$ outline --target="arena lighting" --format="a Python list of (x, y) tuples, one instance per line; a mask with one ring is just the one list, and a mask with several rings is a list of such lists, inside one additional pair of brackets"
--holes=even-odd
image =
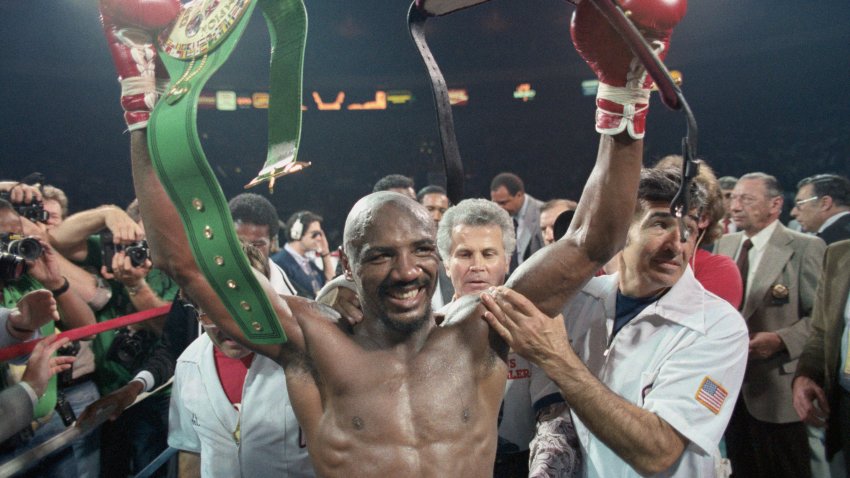
[(411, 91), (407, 90), (388, 90), (386, 100), (390, 103), (396, 105), (400, 105), (409, 103), (413, 101), (413, 96)]
[(354, 103), (347, 106), (347, 110), (386, 110), (387, 106), (386, 92), (378, 90), (375, 94), (375, 99), (372, 101), (366, 102), (359, 104)]
[(233, 91), (225, 90), (221, 90), (216, 92), (216, 109), (223, 111), (233, 111), (237, 109), (237, 94)]
[(453, 106), (464, 106), (468, 104), (469, 98), (468, 93), (466, 89), (449, 89), (448, 92), (450, 104)]
[(270, 94), (266, 93), (259, 92), (252, 95), (252, 100), (254, 108), (261, 109), (268, 109), (269, 105), (269, 95)]
[(596, 96), (597, 91), (599, 82), (596, 78), (591, 80), (586, 80), (581, 82), (581, 88), (583, 96)]
[(312, 96), (317, 106), (320, 111), (331, 110), (340, 110), (343, 102), (345, 98), (345, 93), (342, 91), (338, 92), (335, 100), (329, 103), (325, 103), (317, 91), (313, 91)]
[[(678, 70), (671, 70), (670, 73), (672, 79), (677, 86), (681, 86), (683, 81), (683, 77), (682, 73)], [(654, 91), (658, 91), (657, 85), (654, 82), (650, 90)]]
[(521, 99), (522, 102), (527, 102), (533, 99), (536, 95), (536, 90), (531, 89), (530, 83), (522, 83), (517, 86), (513, 93), (513, 98), (517, 99)]
[(240, 109), (248, 109), (252, 107), (252, 98), (250, 97), (246, 97), (240, 96), (236, 98), (237, 106)]

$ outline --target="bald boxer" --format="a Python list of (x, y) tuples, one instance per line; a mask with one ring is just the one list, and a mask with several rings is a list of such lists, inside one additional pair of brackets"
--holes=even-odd
[[(148, 155), (145, 126), (136, 122), (130, 136), (134, 183), (156, 263), (170, 274), (223, 331), (255, 351), (284, 366), (289, 393), (318, 475), (327, 476), (491, 476), (496, 447), (496, 420), (507, 373), (505, 361), (507, 347), (482, 319), (483, 309), (474, 297), (456, 301), (440, 327), (436, 324), (430, 306), (439, 259), (436, 251), (434, 223), (425, 207), (397, 193), (382, 192), (369, 195), (357, 202), (346, 219), (342, 260), (346, 275), (354, 281), (365, 317), (356, 327), (337, 321), (335, 312), (306, 299), (277, 296), (262, 276), (258, 276), (289, 339), (285, 344), (259, 345), (247, 340), (195, 263), (177, 213), (159, 181)], [(634, 209), (643, 143), (624, 127), (622, 131), (603, 133), (595, 166), (575, 215), (573, 231), (514, 272), (510, 284), (544, 312), (554, 316), (583, 283), (623, 245), (630, 218), (617, 212)], [(622, 56), (622, 43), (606, 47), (585, 36), (582, 47), (594, 70), (609, 79), (629, 72), (630, 55)], [(645, 0), (644, 11), (637, 10), (635, 18), (662, 16), (673, 9), (684, 15), (683, 4)], [(658, 36), (669, 39), (671, 24)], [(622, 117), (623, 124), (631, 124), (635, 117)], [(589, 32), (597, 27), (585, 25)]]

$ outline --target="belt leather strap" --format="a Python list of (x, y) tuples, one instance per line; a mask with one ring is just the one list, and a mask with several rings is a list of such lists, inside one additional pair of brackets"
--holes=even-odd
[[(475, 0), (436, 2), (425, 3), (420, 0), (415, 0), (411, 3), (408, 13), (408, 26), (411, 37), (418, 50), (427, 70), (436, 107), (438, 125), (443, 156), (443, 163), (447, 181), (446, 188), (448, 198), (455, 205), (463, 199), (463, 189), (464, 175), (462, 162), (454, 129), (453, 119), (447, 86), (443, 75), (428, 46), (424, 31), (424, 26), (429, 15), (446, 14), (461, 8), (465, 8), (489, 0)], [(438, 4), (433, 12), (426, 8), (433, 4)], [(463, 4), (460, 8), (455, 4)]]
[[(691, 182), (698, 172), (698, 165), (696, 161), (697, 137), (698, 131), (696, 121), (680, 88), (675, 82), (666, 66), (658, 57), (634, 25), (614, 0), (582, 0), (592, 3), (617, 31), (653, 79), (660, 92), (662, 101), (671, 109), (683, 111), (686, 117), (687, 133), (682, 142), (683, 157), (682, 182), (678, 192), (671, 204), (671, 213), (678, 218), (682, 241), (687, 241), (687, 229), (683, 220), (689, 210), (687, 190)], [(447, 195), (455, 205), (463, 197), (463, 169), (454, 129), (452, 113), (445, 80), (428, 46), (424, 33), (424, 24), (429, 16), (440, 16), (476, 6), (490, 0), (413, 0), (408, 15), (409, 31), (427, 69), (437, 109), (437, 118), (447, 179)]]
[(148, 127), (148, 142), (153, 166), (180, 216), (196, 263), (248, 339), (261, 344), (285, 342), (286, 337), (268, 298), (255, 277), (236, 234), (226, 199), (203, 151), (197, 132), (197, 101), (205, 83), (229, 57), (246, 27), (255, 6), (259, 4), (266, 18), (272, 45), (269, 115), (269, 145), (265, 165), (250, 186), (268, 179), (272, 185), (276, 177), (298, 171), (306, 165), (295, 160), (300, 140), (303, 57), (306, 37), (307, 18), (303, 0), (224, 0), (209, 7), (201, 5), (194, 11), (184, 11), (171, 29), (160, 35), (159, 54), (171, 78), (170, 86), (152, 113)]

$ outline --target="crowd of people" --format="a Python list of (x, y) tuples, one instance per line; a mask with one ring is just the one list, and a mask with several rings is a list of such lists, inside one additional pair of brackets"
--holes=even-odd
[[(730, 464), (735, 476), (782, 476), (830, 476), (830, 457), (847, 445), (846, 341), (845, 306), (850, 285), (850, 180), (834, 174), (819, 174), (799, 181), (789, 226), (780, 223), (784, 194), (774, 176), (759, 172), (717, 179), (709, 165), (702, 163), (693, 184), (685, 240), (669, 205), (679, 188), (682, 157), (669, 156), (641, 172), (636, 204), (623, 250), (592, 271), (590, 282), (574, 284), (578, 294), (556, 313), (545, 314), (524, 296), (502, 286), (509, 276), (535, 273), (519, 266), (568, 241), (578, 202), (559, 198), (541, 202), (526, 192), (522, 178), (508, 171), (493, 178), (489, 199), (468, 199), (452, 206), (442, 186), (428, 185), (415, 194), (412, 179), (395, 173), (381, 180), (367, 199), (411, 212), (423, 228), (435, 231), (432, 248), (422, 255), (436, 257), (428, 305), (441, 321), (453, 320), (463, 297), (482, 297), (482, 316), (509, 347), (493, 350), (505, 362), (491, 374), (501, 376), (493, 474), (501, 476), (610, 476), (625, 468), (649, 475), (673, 468), (700, 470), (703, 458), (719, 471)], [(164, 271), (152, 266), (137, 200), (125, 210), (109, 205), (71, 215), (64, 192), (54, 187), (3, 181), (0, 188), (10, 200), (0, 200), (0, 221), (5, 261), (19, 259), (24, 267), (3, 269), (2, 346), (45, 336), (27, 360), (3, 364), (4, 462), (61, 434), (76, 422), (86, 432), (31, 467), (25, 476), (124, 476), (139, 472), (169, 446), (181, 450), (180, 458), (159, 474), (176, 473), (177, 463), (204, 476), (314, 476), (307, 440), (294, 405), (311, 397), (289, 397), (283, 369), (273, 354), (257, 354), (237, 341), (238, 333), (217, 324)], [(280, 296), (299, 296), (331, 306), (348, 327), (358, 328), (369, 309), (352, 275), (353, 265), (330, 249), (318, 214), (301, 209), (282, 222), (274, 206), (261, 195), (244, 193), (229, 201), (234, 227), (253, 266)], [(70, 343), (54, 333), (168, 305), (170, 312), (162, 317)], [(366, 263), (390, 260), (399, 252), (381, 251)], [(405, 303), (412, 291), (388, 292), (393, 301)], [(20, 244), (28, 242), (38, 253), (25, 258)], [(133, 406), (140, 394), (153, 393)]]
[[(672, 155), (644, 168), (643, 141), (651, 80), (593, 5), (578, 4), (571, 32), (577, 49), (601, 80), (595, 126), (600, 138), (596, 164), (579, 198), (536, 199), (516, 173), (504, 172), (493, 177), (488, 198), (470, 198), (453, 205), (441, 184), (417, 189), (411, 177), (389, 173), (349, 210), (340, 248), (329, 245), (321, 215), (296, 203), (279, 212), (262, 194), (242, 193), (227, 202), (235, 235), (287, 341), (258, 344), (245, 335), (194, 256), (179, 214), (154, 169), (146, 141), (148, 119), (157, 92), (124, 91), (136, 199), (125, 209), (110, 204), (72, 214), (67, 195), (55, 186), (0, 180), (0, 349), (41, 338), (30, 352), (3, 363), (0, 372), (0, 470), (32, 477), (217, 476), (380, 476), (609, 477), (613, 476), (744, 477), (844, 476), (850, 456), (850, 180), (837, 174), (818, 174), (798, 181), (789, 225), (781, 223), (785, 194), (775, 177), (763, 172), (720, 177), (702, 160), (693, 182), (682, 184), (683, 157)], [(122, 21), (138, 29), (140, 19), (127, 9), (110, 11), (108, 32), (116, 61), (148, 62), (135, 73), (156, 69), (141, 36), (127, 37)], [(667, 1), (668, 25), (653, 24), (652, 39), (664, 53), (683, 8)], [(79, 327), (93, 334), (73, 341), (55, 335)], [(131, 314), (148, 311), (145, 321), (110, 329)], [(676, 214), (672, 207), (683, 193), (690, 209)], [(631, 18), (640, 24), (648, 18), (636, 2)]]

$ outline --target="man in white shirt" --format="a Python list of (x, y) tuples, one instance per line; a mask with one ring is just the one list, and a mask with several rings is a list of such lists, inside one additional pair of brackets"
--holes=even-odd
[[(265, 356), (255, 354), (235, 341), (199, 311), (196, 315), (205, 332), (186, 349), (177, 360), (169, 417), (169, 445), (187, 453), (181, 460), (199, 468), (203, 477), (249, 477), (266, 476), (313, 477), (314, 473), (300, 427), (294, 414), (287, 391), (285, 375), (279, 365)], [(267, 258), (250, 246), (246, 252), (253, 266), (268, 275)], [(289, 295), (289, 291), (277, 289), (279, 294)], [(193, 457), (200, 454), (200, 463)]]
[(592, 279), (564, 310), (567, 334), (563, 320), (547, 318), (523, 296), (502, 287), (481, 296), (488, 310), (484, 317), (517, 352), (541, 367), (571, 408), (585, 464), (584, 476), (601, 477), (651, 475), (685, 477), (714, 477), (719, 459), (718, 444), (730, 416), (743, 379), (747, 353), (747, 330), (740, 316), (726, 301), (704, 290), (687, 264), (695, 249), (699, 210), (705, 203), (705, 192), (695, 184), (691, 186), (690, 203), (694, 208), (684, 219), (689, 236), (683, 243), (679, 221), (670, 212), (670, 203), (678, 191), (679, 179), (675, 173), (659, 170), (642, 171), (638, 205), (619, 264), (619, 273)]

